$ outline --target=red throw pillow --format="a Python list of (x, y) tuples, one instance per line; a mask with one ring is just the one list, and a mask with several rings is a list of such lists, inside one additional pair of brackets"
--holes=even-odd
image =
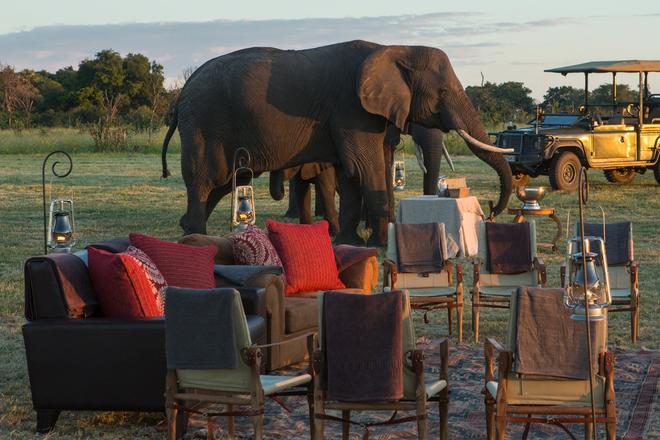
[[(283, 267), (282, 262), (277, 252), (266, 233), (257, 227), (250, 225), (245, 231), (234, 233), (229, 238), (232, 243), (232, 250), (235, 264), (242, 265), (273, 265)], [(284, 280), (284, 273), (282, 277)]]
[(116, 318), (138, 318), (162, 316), (157, 303), (157, 293), (150, 281), (141, 263), (134, 257), (126, 253), (113, 253), (91, 247), (88, 250), (88, 266), (91, 279), (97, 296), (97, 300), (104, 316)]
[(148, 281), (155, 293), (158, 307), (161, 314), (164, 315), (164, 309), (165, 295), (167, 284), (162, 274), (152, 260), (148, 256), (148, 255), (141, 250), (133, 246), (128, 246), (125, 252), (128, 255), (134, 257), (144, 270)]
[(217, 251), (216, 246), (194, 246), (161, 240), (156, 238), (141, 234), (131, 233), (129, 237), (130, 243), (146, 253), (160, 271), (168, 285), (184, 288), (203, 289), (215, 288), (214, 267), (214, 257)]
[(302, 224), (281, 223), (268, 219), (266, 223), (269, 234), (269, 238), (282, 261), (286, 277), (286, 294), (319, 290), (341, 289), (346, 287), (339, 278), (329, 234), (327, 221), (321, 221), (310, 225)]

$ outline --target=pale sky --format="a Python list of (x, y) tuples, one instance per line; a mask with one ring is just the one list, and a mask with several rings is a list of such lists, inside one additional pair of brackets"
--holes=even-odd
[[(186, 67), (197, 66), (212, 57), (237, 49), (256, 45), (298, 49), (355, 39), (363, 39), (385, 44), (419, 44), (437, 47), (447, 52), (464, 86), (480, 84), (482, 72), (488, 82), (521, 81), (533, 91), (532, 95), (539, 100), (549, 86), (570, 85), (581, 86), (583, 79), (577, 75), (562, 77), (556, 74), (544, 73), (543, 69), (589, 61), (619, 59), (660, 59), (660, 1), (640, 0), (630, 2), (567, 0), (514, 1), (510, 0), (465, 0), (452, 2), (423, 0), (391, 1), (356, 0), (310, 1), (278, 0), (265, 1), (179, 0), (150, 1), (134, 0), (36, 0), (6, 1), (0, 16), (0, 63), (26, 68), (54, 70), (77, 63), (103, 49), (111, 48), (123, 53), (140, 52), (163, 64), (169, 81), (178, 79)], [(660, 73), (650, 75), (652, 91), (660, 92)], [(589, 80), (592, 86), (610, 80), (608, 76), (598, 75)], [(628, 82), (635, 84), (636, 78), (631, 75)]]

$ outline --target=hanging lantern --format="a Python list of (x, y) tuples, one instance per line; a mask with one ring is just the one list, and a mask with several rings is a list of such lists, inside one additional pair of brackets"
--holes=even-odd
[[(249, 225), (254, 225), (256, 221), (256, 212), (254, 200), (254, 192), (251, 184), (254, 176), (252, 169), (249, 168), (250, 160), (250, 153), (244, 148), (238, 148), (234, 154), (232, 184), (232, 208), (231, 229), (244, 230)], [(248, 185), (237, 185), (237, 178), (239, 174), (249, 175)]]
[(69, 199), (57, 199), (50, 202), (49, 224), (48, 229), (50, 235), (48, 245), (55, 252), (70, 252), (72, 247), (75, 245), (74, 232), (73, 202)]
[(392, 174), (392, 179), (393, 189), (396, 191), (402, 191), (405, 187), (406, 182), (405, 167), (405, 162), (401, 160), (402, 161), (395, 161), (393, 165)]
[(568, 279), (564, 300), (566, 307), (572, 311), (571, 320), (586, 320), (588, 311), (588, 318), (591, 322), (606, 319), (606, 309), (611, 303), (611, 295), (604, 241), (599, 237), (585, 237), (583, 242), (579, 237), (574, 237), (569, 242), (567, 247)]

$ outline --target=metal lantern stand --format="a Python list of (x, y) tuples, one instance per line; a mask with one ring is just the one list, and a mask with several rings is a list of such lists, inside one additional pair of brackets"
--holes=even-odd
[[(52, 217), (58, 203), (63, 208), (66, 203), (69, 206), (71, 218), (69, 225), (73, 229), (73, 212), (71, 200), (54, 200), (50, 207), (50, 212), (47, 219), (45, 182), (46, 166), (49, 159), (55, 155), (63, 155), (67, 162), (61, 162), (57, 159), (52, 163), (51, 170), (52, 175), (58, 178), (63, 178), (68, 176), (72, 170), (72, 160), (69, 154), (59, 149), (48, 154), (44, 159), (42, 163), (42, 195), (43, 217), (43, 228), (44, 254), (48, 253), (48, 246), (50, 241), (48, 238), (52, 224)], [(58, 171), (57, 167), (62, 164), (66, 167), (63, 171)], [(66, 219), (60, 219), (61, 222)]]

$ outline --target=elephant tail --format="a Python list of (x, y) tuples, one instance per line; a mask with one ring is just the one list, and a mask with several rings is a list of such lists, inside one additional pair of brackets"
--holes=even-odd
[(171, 116), (169, 127), (164, 139), (163, 143), (161, 156), (162, 160), (162, 177), (166, 178), (171, 175), (170, 171), (168, 170), (167, 163), (167, 151), (169, 142), (177, 127), (178, 123), (178, 113), (175, 106)]

